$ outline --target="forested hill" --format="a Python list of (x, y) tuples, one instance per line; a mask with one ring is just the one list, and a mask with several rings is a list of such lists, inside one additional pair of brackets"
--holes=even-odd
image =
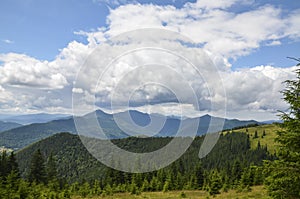
[[(200, 163), (204, 170), (209, 171), (213, 169), (217, 169), (227, 176), (232, 174), (232, 169), (238, 166), (239, 174), (236, 178), (240, 178), (243, 169), (251, 165), (261, 165), (263, 160), (273, 158), (263, 146), (255, 149), (251, 149), (249, 136), (244, 133), (229, 133), (221, 136), (211, 153), (203, 159), (199, 160), (198, 155), (200, 147), (204, 137), (197, 137), (190, 147), (182, 157), (171, 165), (163, 170), (165, 171), (180, 172), (181, 174), (174, 173), (174, 176), (180, 176), (187, 181), (193, 174), (196, 168)], [(97, 179), (106, 183), (109, 177), (110, 179), (113, 172), (91, 156), (82, 144), (79, 137), (75, 135), (67, 133), (60, 133), (40, 141), (29, 146), (20, 151), (16, 155), (22, 176), (26, 177), (28, 174), (28, 170), (32, 154), (39, 149), (46, 158), (52, 153), (56, 159), (58, 172), (59, 176), (70, 182), (92, 181)], [(151, 151), (158, 149), (170, 142), (172, 138), (168, 137), (160, 138), (136, 138), (130, 137), (130, 138), (114, 140), (114, 143), (120, 147), (130, 151), (142, 152)], [(157, 172), (147, 173), (149, 180), (157, 174)], [(230, 177), (233, 181), (238, 179)], [(117, 183), (122, 183), (115, 179)]]
[(4, 146), (8, 148), (17, 149), (22, 148), (34, 142), (38, 141), (42, 139), (50, 136), (58, 132), (63, 132), (65, 131), (75, 133), (75, 128), (74, 124), (73, 119), (69, 118), (71, 119), (67, 119), (55, 120), (50, 122), (44, 123), (37, 123), (23, 126), (6, 131), (0, 133), (0, 146)]

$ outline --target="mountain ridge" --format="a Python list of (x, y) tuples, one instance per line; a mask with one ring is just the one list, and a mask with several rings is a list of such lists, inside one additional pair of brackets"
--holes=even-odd
[[(128, 127), (127, 123), (128, 118), (126, 117), (129, 113), (134, 122), (141, 126), (141, 130), (143, 130), (143, 125), (149, 125), (149, 117), (159, 122), (164, 116), (155, 114), (155, 115), (147, 114), (136, 111), (131, 111), (114, 114), (109, 114), (99, 110), (95, 112), (91, 112), (81, 117), (76, 117), (75, 120), (79, 118), (89, 122), (92, 117), (96, 114), (98, 121), (105, 133), (108, 139), (115, 139), (141, 135), (161, 137), (171, 137), (176, 136), (178, 130), (181, 122), (184, 122), (183, 129), (185, 129), (184, 135), (190, 136), (192, 128), (191, 129), (190, 124), (195, 124), (199, 118), (199, 125), (197, 129), (197, 135), (202, 135), (208, 132), (209, 128), (209, 122), (213, 119), (217, 121), (220, 120), (224, 120), (224, 125), (222, 130), (227, 129), (231, 129), (240, 126), (244, 126), (255, 123), (256, 124), (260, 124), (259, 122), (252, 120), (246, 121), (242, 121), (235, 119), (223, 119), (207, 115), (197, 118), (180, 120), (175, 118), (167, 117), (165, 123), (159, 131), (155, 131), (160, 125), (153, 125), (147, 133), (142, 131), (136, 132), (138, 130)], [(66, 118), (52, 121), (45, 123), (36, 123), (20, 127), (6, 131), (0, 133), (0, 146), (4, 146), (8, 148), (19, 149), (23, 148), (28, 145), (45, 138), (60, 132), (69, 132), (74, 134), (77, 133), (75, 126), (73, 117), (71, 118)], [(115, 117), (123, 118), (121, 126), (126, 127), (124, 128), (129, 131), (123, 131), (115, 121)], [(89, 131), (94, 134), (96, 129), (92, 127)]]
[(8, 122), (0, 121), (0, 132), (6, 131), (12, 129), (23, 126), (23, 125), (18, 123), (12, 122)]
[(41, 113), (35, 113), (37, 114), (33, 114), (15, 115), (10, 115), (2, 116), (1, 119), (2, 121), (9, 122), (13, 122), (18, 123), (24, 125), (28, 125), (34, 123), (44, 123), (59, 119), (63, 119), (72, 116), (68, 114), (59, 114)]

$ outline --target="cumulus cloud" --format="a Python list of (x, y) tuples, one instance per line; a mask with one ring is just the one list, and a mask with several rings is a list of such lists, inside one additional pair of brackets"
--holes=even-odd
[(249, 54), (254, 49), (258, 48), (262, 42), (281, 39), (287, 36), (291, 36), (296, 35), (296, 31), (297, 27), (296, 23), (299, 18), (296, 13), (284, 18), (282, 16), (282, 10), (271, 5), (262, 6), (256, 9), (247, 11), (240, 13), (233, 13), (229, 10), (225, 9), (233, 5), (238, 1), (233, 0), (229, 1), (201, 1), (195, 3), (188, 3), (182, 9), (177, 9), (173, 6), (142, 5), (140, 4), (121, 6), (111, 12), (108, 17), (109, 29), (105, 34), (111, 36), (113, 36), (125, 31), (133, 30), (139, 28), (164, 28), (170, 30), (178, 31), (192, 39), (197, 43), (203, 44), (204, 48), (215, 54), (220, 54), (228, 58), (232, 58)]
[(12, 94), (8, 91), (5, 89), (0, 85), (0, 106), (3, 107), (9, 100), (13, 100)]
[(37, 60), (31, 57), (21, 54), (10, 53), (8, 54), (4, 54), (0, 55), (0, 60), (5, 63), (0, 69), (0, 83), (2, 84), (14, 86), (26, 86), (31, 87), (42, 88), (59, 89), (64, 87), (67, 83), (65, 78), (59, 71), (49, 67), (49, 61), (43, 61)]
[(257, 111), (262, 110), (271, 112), (275, 112), (278, 110), (285, 110), (287, 106), (282, 100), (283, 95), (279, 92), (284, 89), (284, 85), (282, 82), (286, 80), (295, 78), (295, 74), (292, 72), (296, 70), (296, 67), (286, 68), (281, 68), (269, 66), (259, 66), (247, 69), (243, 69), (236, 71), (231, 72), (223, 76), (225, 82), (224, 84), (226, 89), (228, 110), (234, 110), (238, 111), (238, 109), (251, 110), (255, 110)]
[[(71, 42), (51, 61), (38, 60), (23, 54), (9, 53), (0, 55), (0, 78), (1, 106), (7, 109), (17, 107), (30, 110), (66, 111), (70, 109), (70, 95), (81, 96), (82, 102), (87, 102), (87, 106), (93, 106), (94, 102), (103, 108), (108, 108), (113, 97), (116, 106), (121, 109), (128, 100), (135, 108), (151, 106), (154, 111), (162, 110), (173, 113), (179, 113), (178, 106), (174, 105), (177, 96), (183, 100), (185, 115), (193, 116), (197, 114), (191, 107), (196, 107), (187, 88), (193, 88), (201, 111), (217, 112), (219, 107), (226, 102), (228, 112), (254, 111), (273, 112), (279, 109), (285, 109), (286, 105), (282, 102), (279, 91), (283, 89), (281, 82), (294, 77), (292, 72), (295, 68), (283, 68), (271, 66), (258, 66), (246, 69), (232, 70), (229, 60), (250, 54), (254, 50), (264, 45), (280, 45), (283, 39), (299, 39), (300, 20), (299, 10), (295, 10), (287, 15), (283, 15), (283, 10), (271, 5), (267, 5), (236, 13), (231, 10), (232, 6), (238, 3), (251, 6), (252, 0), (239, 1), (235, 0), (200, 0), (194, 3), (186, 3), (181, 9), (170, 5), (163, 6), (137, 3), (123, 5), (124, 1), (108, 1), (120, 7), (112, 9), (107, 17), (107, 27), (99, 27), (96, 31), (90, 32), (79, 31), (74, 33), (86, 36), (89, 44), (83, 44), (76, 41)], [(177, 58), (166, 51), (153, 51), (145, 49), (132, 52), (123, 55), (116, 60), (126, 49), (140, 49), (146, 46), (153, 46), (171, 50), (177, 53)], [(86, 63), (94, 66), (75, 81), (78, 72)], [(144, 28), (144, 30), (130, 36), (131, 38), (116, 36), (125, 32)], [(196, 70), (183, 61), (178, 56), (187, 57), (195, 64)], [(157, 28), (175, 32), (171, 36), (161, 31), (151, 32), (149, 28)], [(216, 68), (225, 87), (223, 88), (216, 79)], [(101, 50), (96, 52), (99, 56), (94, 52), (100, 44)], [(109, 68), (107, 64), (111, 60), (115, 60)], [(204, 61), (208, 56), (213, 63)], [(212, 102), (216, 105), (212, 110), (211, 106)], [(200, 78), (197, 70), (201, 71)], [(96, 83), (91, 87), (90, 82)], [(185, 37), (175, 35), (179, 33)]]

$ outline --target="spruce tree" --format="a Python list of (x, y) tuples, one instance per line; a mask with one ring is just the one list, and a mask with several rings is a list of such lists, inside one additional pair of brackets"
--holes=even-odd
[(259, 138), (258, 137), (258, 133), (256, 129), (254, 135), (253, 139)]
[[(279, 160), (275, 160), (274, 162), (269, 162), (265, 164), (266, 172), (269, 176), (266, 181), (270, 195), (274, 198), (300, 198), (300, 130), (300, 68), (296, 72), (296, 80), (289, 80), (285, 81), (286, 87), (282, 92), (284, 96), (284, 100), (289, 104), (289, 108), (288, 112), (282, 112), (281, 117), (284, 123), (279, 124), (282, 128), (278, 133), (278, 137), (276, 141), (280, 144), (279, 154)], [(294, 59), (299, 62), (298, 66), (300, 66), (300, 59)]]
[(265, 130), (263, 130), (262, 139), (265, 135), (266, 137), (266, 133)]
[(9, 173), (13, 172), (17, 174), (18, 177), (19, 175), (19, 171), (18, 164), (15, 157), (14, 152), (11, 152), (11, 153), (8, 159), (8, 171)]
[(218, 172), (217, 171), (213, 171), (211, 174), (210, 178), (209, 187), (209, 194), (211, 195), (215, 195), (220, 193), (220, 190), (222, 187), (223, 186), (221, 178)]
[(196, 188), (198, 189), (202, 189), (204, 182), (204, 173), (201, 163), (200, 164), (199, 162), (195, 168), (195, 173), (194, 173), (196, 180), (197, 186)]
[(0, 166), (1, 168), (0, 173), (0, 177), (2, 177), (2, 178), (7, 176), (9, 174), (8, 169), (8, 159), (6, 151), (3, 151), (2, 155), (1, 156)]
[(236, 182), (240, 180), (242, 173), (243, 169), (242, 171), (242, 167), (241, 164), (239, 160), (235, 160), (235, 163), (234, 161), (233, 166), (231, 172), (231, 178), (232, 182), (235, 182), (236, 180)]
[(55, 160), (52, 153), (51, 153), (49, 157), (48, 158), (46, 166), (47, 178), (48, 181), (56, 180), (57, 178), (57, 169)]
[(30, 169), (28, 178), (30, 182), (42, 183), (46, 183), (47, 178), (45, 164), (44, 158), (39, 148), (33, 155), (30, 166)]

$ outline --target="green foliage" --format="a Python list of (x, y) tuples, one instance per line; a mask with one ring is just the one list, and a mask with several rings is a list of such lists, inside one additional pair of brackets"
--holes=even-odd
[(42, 183), (46, 183), (47, 181), (47, 176), (46, 171), (44, 158), (39, 148), (33, 155), (30, 165), (30, 169), (29, 173), (28, 178), (30, 182)]
[(258, 134), (257, 129), (254, 134), (253, 139), (257, 139), (258, 138)]
[(113, 191), (112, 187), (108, 184), (104, 187), (103, 193), (101, 193), (105, 196), (106, 195), (113, 195)]
[[(174, 190), (192, 190), (205, 188), (213, 195), (219, 193), (221, 189), (228, 191), (230, 188), (237, 187), (241, 184), (254, 184), (256, 172), (252, 171), (252, 167), (259, 168), (263, 159), (268, 159), (272, 160), (273, 156), (269, 154), (266, 148), (262, 147), (252, 150), (250, 146), (250, 141), (248, 136), (244, 133), (234, 132), (236, 133), (223, 134), (218, 141), (211, 153), (201, 160), (197, 156), (204, 137), (196, 137), (191, 146), (182, 157), (167, 167), (156, 171), (143, 174), (134, 174), (121, 172), (107, 167), (100, 163), (90, 155), (81, 142), (78, 136), (66, 133), (58, 134), (32, 145), (20, 151), (16, 155), (22, 176), (26, 176), (30, 173), (33, 162), (44, 162), (45, 167), (46, 183), (31, 183), (37, 189), (33, 191), (20, 188), (26, 194), (38, 195), (42, 192), (56, 197), (60, 197), (64, 195), (68, 197), (75, 195), (82, 197), (89, 197), (95, 195), (109, 196), (115, 193), (126, 192), (137, 195), (144, 191), (161, 191), (169, 193)], [(148, 152), (154, 149), (160, 148), (170, 142), (172, 138), (132, 138), (113, 140), (118, 146), (130, 151), (141, 152)], [(39, 148), (40, 158), (35, 158), (36, 154)], [(40, 161), (41, 157), (48, 161)], [(256, 183), (261, 183), (261, 180), (256, 180)], [(250, 181), (247, 172), (250, 172)], [(118, 160), (113, 161), (118, 165)], [(55, 176), (57, 172), (58, 177)]]
[(90, 192), (90, 186), (88, 182), (86, 182), (82, 184), (79, 189), (78, 193), (83, 197), (87, 197)]
[(53, 156), (53, 154), (52, 152), (48, 158), (46, 165), (47, 179), (49, 181), (53, 181), (57, 180), (57, 175), (58, 177), (57, 171), (56, 162)]
[(171, 191), (170, 190), (170, 184), (171, 184), (170, 180), (166, 180), (163, 188), (163, 192)]
[(273, 162), (265, 162), (265, 174), (269, 176), (266, 179), (266, 184), (268, 188), (270, 195), (274, 198), (300, 198), (300, 131), (300, 68), (296, 72), (297, 79), (293, 80), (289, 80), (285, 81), (286, 85), (286, 89), (282, 92), (284, 96), (284, 100), (290, 105), (289, 111), (285, 113), (283, 112), (281, 116), (284, 124), (280, 124), (282, 130), (278, 132), (278, 136), (277, 141), (280, 145), (279, 161), (278, 159)]
[(269, 195), (276, 199), (287, 198), (293, 199), (294, 198), (299, 198), (299, 165), (295, 165), (289, 162), (288, 162), (281, 160), (277, 160), (279, 161), (269, 162), (265, 164), (265, 169), (267, 173), (268, 177), (266, 178), (265, 183), (267, 186), (269, 193)]
[(266, 137), (266, 132), (267, 131), (263, 130), (262, 139), (265, 135)]
[[(276, 132), (281, 129), (280, 126), (275, 123), (273, 124), (260, 125), (258, 126), (240, 129), (239, 132), (244, 133), (245, 133), (249, 136), (250, 140), (251, 149), (255, 150), (257, 147), (259, 141), (262, 147), (267, 147), (268, 151), (272, 154), (276, 154), (276, 150), (278, 153), (278, 143), (275, 142), (275, 139), (277, 136)], [(256, 130), (257, 131), (259, 135), (259, 132), (262, 132), (263, 135), (265, 131), (265, 135), (263, 136), (258, 136), (258, 138), (254, 139), (253, 138)]]
[(5, 180), (10, 174), (14, 173), (14, 176), (15, 174), (18, 179), (19, 177), (19, 171), (18, 164), (16, 160), (14, 152), (11, 152), (10, 155), (6, 155), (8, 154), (5, 151), (1, 154), (0, 152), (0, 169), (1, 167), (0, 174), (0, 179), (4, 179)]
[(220, 189), (222, 188), (222, 180), (220, 175), (217, 171), (213, 171), (210, 176), (208, 187), (209, 189), (208, 191), (210, 195), (215, 195), (220, 193)]
[(198, 189), (202, 189), (202, 188), (204, 184), (204, 171), (202, 166), (200, 162), (198, 165), (196, 165), (194, 173), (195, 179), (195, 188)]

